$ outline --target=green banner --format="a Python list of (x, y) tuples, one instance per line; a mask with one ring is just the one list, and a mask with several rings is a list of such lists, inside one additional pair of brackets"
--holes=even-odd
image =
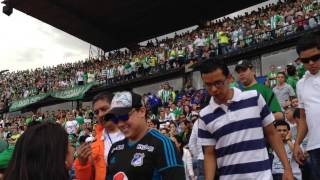
[(9, 109), (10, 112), (18, 111), (24, 108), (25, 107), (40, 101), (44, 99), (50, 95), (51, 94), (42, 94), (40, 95), (29, 97), (15, 101), (12, 103)]
[(91, 83), (89, 84), (84, 85), (80, 86), (77, 86), (73, 88), (67, 89), (67, 90), (55, 92), (51, 93), (51, 96), (55, 98), (66, 100), (76, 100), (83, 99), (83, 98), (85, 94), (91, 87), (95, 85), (95, 83)]
[(30, 97), (15, 101), (12, 103), (9, 109), (10, 112), (18, 111), (24, 108), (37, 102), (41, 101), (50, 96), (58, 99), (67, 100), (76, 100), (83, 99), (86, 92), (91, 89), (91, 88), (97, 84), (95, 81), (94, 83), (86, 84), (87, 85), (78, 86), (68, 89), (61, 91), (53, 92), (36, 96)]

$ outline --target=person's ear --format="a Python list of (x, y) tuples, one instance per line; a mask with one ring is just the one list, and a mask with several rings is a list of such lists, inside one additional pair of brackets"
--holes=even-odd
[(232, 79), (232, 75), (230, 73), (229, 76), (228, 74), (226, 78), (228, 82), (231, 82)]
[(145, 107), (141, 107), (138, 112), (140, 113), (138, 114), (142, 116), (140, 117), (145, 117), (146, 113), (146, 108)]
[(255, 76), (256, 74), (256, 72), (254, 68), (250, 68), (251, 73)]

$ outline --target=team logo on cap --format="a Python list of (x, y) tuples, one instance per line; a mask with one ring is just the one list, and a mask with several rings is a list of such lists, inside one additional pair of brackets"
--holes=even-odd
[(143, 159), (145, 156), (145, 154), (143, 153), (135, 153), (133, 159), (131, 161), (131, 165), (135, 167), (142, 166), (143, 164)]

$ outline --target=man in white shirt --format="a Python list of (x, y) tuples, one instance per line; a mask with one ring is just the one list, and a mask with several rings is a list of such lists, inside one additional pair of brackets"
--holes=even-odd
[(198, 138), (199, 144), (203, 146), (205, 177), (207, 179), (214, 179), (217, 167), (219, 174), (219, 180), (240, 179), (247, 179), (272, 180), (270, 161), (266, 146), (266, 138), (277, 154), (284, 168), (283, 179), (289, 180), (293, 180), (292, 171), (282, 142), (277, 133), (273, 124), (274, 118), (261, 94), (255, 90), (251, 90), (243, 92), (236, 88), (230, 88), (229, 84), (231, 77), (228, 67), (224, 64), (220, 64), (210, 59), (203, 63), (200, 67), (201, 76), (211, 98), (209, 105), (204, 108), (200, 111), (200, 115), (198, 133)]
[(119, 74), (118, 79), (119, 81), (123, 80), (124, 74), (125, 76), (124, 71), (124, 67), (121, 62), (118, 66), (117, 70), (118, 70), (119, 73), (118, 76)]
[(95, 74), (93, 70), (91, 69), (88, 74), (88, 78), (87, 82), (90, 83), (94, 82), (95, 80), (96, 75)]
[(71, 112), (68, 112), (67, 116), (67, 120), (65, 124), (65, 127), (67, 134), (72, 135), (78, 134), (77, 133), (77, 131), (79, 127), (79, 125), (75, 119)]
[(197, 169), (198, 173), (197, 175), (197, 179), (202, 180), (204, 179), (204, 156), (202, 150), (202, 148), (200, 144), (198, 144), (198, 128), (199, 120), (196, 120), (194, 123), (192, 130), (192, 132), (190, 136), (189, 143), (188, 145), (190, 150), (193, 157), (193, 158), (197, 160)]
[(308, 134), (308, 141), (306, 150), (307, 150), (310, 159), (309, 163), (310, 173), (311, 179), (320, 179), (320, 135), (320, 77), (320, 36), (315, 34), (308, 34), (302, 38), (298, 43), (296, 49), (300, 60), (303, 64), (307, 71), (302, 79), (298, 81), (297, 86), (297, 93), (299, 101), (300, 115), (300, 120), (298, 123), (298, 128), (297, 137), (296, 141), (294, 145), (294, 156), (297, 162), (302, 165), (304, 160), (306, 159), (300, 145), (303, 141), (306, 135)]
[(83, 75), (84, 77), (84, 73), (81, 68), (78, 72), (77, 70), (76, 76), (77, 82), (78, 80), (78, 85), (83, 85), (84, 84), (84, 80)]
[(29, 90), (27, 88), (24, 92), (23, 97), (28, 97), (29, 95)]
[(108, 65), (106, 72), (107, 78), (106, 76), (107, 80), (107, 85), (111, 85), (114, 81), (114, 78), (115, 70), (112, 64)]
[(202, 38), (198, 37), (200, 36), (195, 36), (195, 40), (194, 43), (196, 50), (196, 55), (199, 59), (200, 58), (202, 57), (203, 49), (205, 45), (205, 43), (204, 45), (205, 41), (204, 37)]

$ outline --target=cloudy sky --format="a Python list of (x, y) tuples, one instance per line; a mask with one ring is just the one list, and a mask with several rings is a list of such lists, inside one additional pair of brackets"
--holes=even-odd
[(16, 10), (15, 9), (11, 16), (8, 16), (2, 13), (2, 6), (1, 4), (0, 19), (0, 70), (7, 69), (11, 71), (20, 70), (53, 65), (81, 60), (88, 58), (90, 45), (87, 43), (79, 39), (42, 22)]
[[(6, 69), (11, 71), (20, 70), (31, 69), (44, 66), (50, 66), (68, 62), (72, 62), (80, 60), (83, 60), (89, 56), (89, 44), (75, 37), (68, 34), (40, 21), (20, 12), (20, 11), (15, 10), (10, 17), (2, 13), (2, 5), (0, 5), (0, 71)], [(232, 16), (244, 13), (240, 11), (231, 15)], [(252, 7), (245, 10), (245, 11), (252, 10)], [(275, 1), (277, 0), (270, 0), (269, 3)], [(257, 6), (265, 5), (265, 3)]]

